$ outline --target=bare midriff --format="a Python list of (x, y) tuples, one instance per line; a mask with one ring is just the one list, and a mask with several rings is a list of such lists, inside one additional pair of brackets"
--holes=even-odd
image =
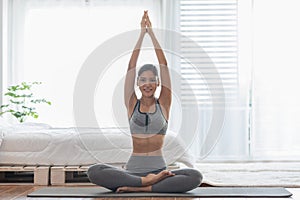
[(162, 150), (164, 139), (164, 135), (162, 134), (132, 134), (133, 147), (133, 151), (132, 155), (139, 156), (162, 156)]

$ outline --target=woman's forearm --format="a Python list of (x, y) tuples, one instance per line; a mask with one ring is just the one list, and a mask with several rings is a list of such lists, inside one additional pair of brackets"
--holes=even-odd
[(155, 49), (155, 50), (160, 67), (161, 77), (162, 88), (161, 95), (163, 95), (167, 94), (169, 100), (170, 99), (171, 99), (170, 95), (171, 87), (171, 83), (169, 70), (167, 65), (167, 61), (163, 51), (161, 47), (152, 30), (151, 28), (151, 31), (148, 32), (150, 37), (151, 37), (152, 42)]
[(163, 50), (162, 50), (160, 45), (154, 34), (152, 30), (148, 32), (153, 44), (153, 46), (154, 46), (157, 58), (160, 65), (167, 65), (167, 61), (164, 54)]
[(143, 39), (145, 35), (145, 33), (143, 32), (141, 32), (138, 40), (135, 46), (130, 59), (129, 64), (129, 69), (135, 67), (136, 67), (137, 62), (140, 51), (142, 45)]

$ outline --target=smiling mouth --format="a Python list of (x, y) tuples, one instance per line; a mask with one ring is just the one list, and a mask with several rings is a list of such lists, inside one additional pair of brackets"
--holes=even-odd
[(144, 88), (143, 91), (147, 92), (151, 92), (152, 90), (152, 88)]

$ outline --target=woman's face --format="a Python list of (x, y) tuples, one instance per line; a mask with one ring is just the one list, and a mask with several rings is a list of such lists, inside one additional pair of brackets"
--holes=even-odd
[(142, 96), (147, 97), (152, 97), (154, 94), (159, 84), (158, 79), (158, 77), (154, 75), (155, 74), (151, 71), (145, 71), (138, 77), (137, 84), (142, 94)]

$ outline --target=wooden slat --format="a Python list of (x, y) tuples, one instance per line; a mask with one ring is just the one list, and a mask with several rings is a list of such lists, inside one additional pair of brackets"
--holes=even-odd
[[(49, 181), (49, 171), (50, 167), (48, 166), (0, 166), (0, 185), (12, 185), (10, 184), (19, 185), (30, 185), (34, 184), (35, 185), (48, 185)], [(33, 182), (30, 183), (26, 182), (19, 182), (21, 181), (15, 182), (7, 182), (5, 179), (5, 173), (7, 173), (8, 172), (33, 172)]]
[(67, 171), (87, 171), (88, 167), (87, 165), (87, 168), (80, 168), (83, 166), (66, 166), (64, 170)]
[(79, 166), (57, 166), (51, 167), (51, 173), (50, 184), (53, 185), (93, 185), (92, 183), (88, 182), (66, 182), (67, 179), (71, 179), (74, 178), (72, 172), (76, 173), (77, 172), (84, 172), (88, 170), (89, 166), (83, 166), (77, 165)]

